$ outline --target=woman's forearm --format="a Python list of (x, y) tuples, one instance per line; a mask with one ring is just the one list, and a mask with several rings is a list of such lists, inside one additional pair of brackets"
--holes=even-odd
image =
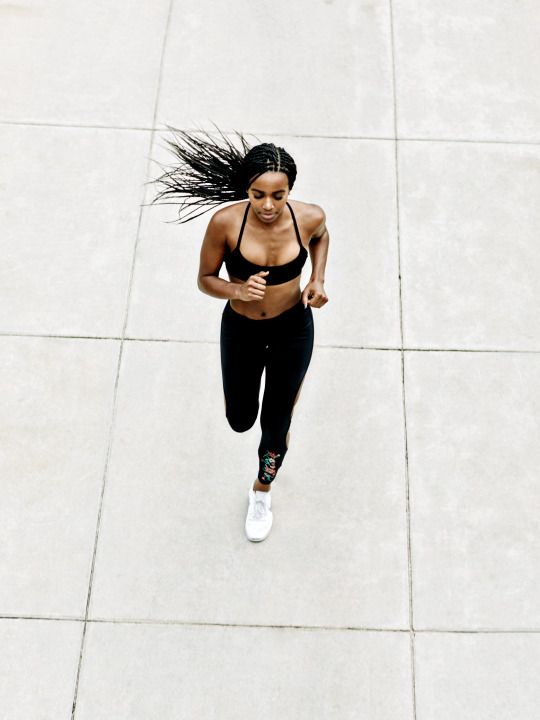
[(319, 281), (324, 283), (325, 277), (325, 272), (329, 243), (329, 235), (326, 229), (323, 234), (318, 238), (314, 238), (310, 241), (309, 248), (310, 256), (312, 265), (311, 280), (314, 281)]
[(204, 275), (198, 279), (198, 288), (204, 293), (216, 298), (223, 299), (239, 299), (239, 293), (240, 285), (212, 275)]

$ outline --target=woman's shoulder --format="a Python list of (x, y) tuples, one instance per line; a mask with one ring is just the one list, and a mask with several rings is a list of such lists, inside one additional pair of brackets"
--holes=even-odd
[(227, 227), (232, 223), (236, 223), (238, 217), (242, 215), (248, 202), (248, 200), (232, 203), (215, 211), (210, 220), (214, 224), (223, 227)]
[(326, 218), (324, 210), (318, 204), (304, 202), (297, 200), (290, 200), (288, 201), (291, 205), (299, 222), (308, 232), (310, 236), (324, 223)]
[(206, 233), (211, 237), (214, 237), (224, 246), (234, 247), (238, 232), (238, 228), (242, 221), (242, 216), (246, 206), (247, 200), (230, 204), (215, 211), (209, 221)]

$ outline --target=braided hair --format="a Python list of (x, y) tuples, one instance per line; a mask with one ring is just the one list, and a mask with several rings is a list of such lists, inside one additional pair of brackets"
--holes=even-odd
[(198, 217), (215, 206), (230, 201), (237, 201), (245, 198), (249, 187), (257, 177), (269, 171), (286, 173), (291, 190), (296, 178), (297, 170), (295, 162), (286, 150), (271, 143), (262, 143), (251, 147), (242, 133), (235, 131), (241, 146), (240, 150), (218, 128), (219, 138), (215, 138), (207, 131), (190, 132), (167, 127), (174, 134), (174, 140), (165, 140), (180, 163), (168, 169), (158, 178), (149, 182), (160, 184), (161, 188), (149, 204), (180, 204), (178, 212), (178, 222), (183, 223)]

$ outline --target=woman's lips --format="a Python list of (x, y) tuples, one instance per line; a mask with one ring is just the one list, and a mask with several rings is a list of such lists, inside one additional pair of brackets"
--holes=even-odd
[(267, 220), (271, 219), (274, 217), (274, 213), (269, 214), (261, 213), (261, 217), (262, 217)]

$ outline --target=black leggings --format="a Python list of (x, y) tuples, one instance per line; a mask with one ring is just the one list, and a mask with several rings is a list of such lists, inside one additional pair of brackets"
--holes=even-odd
[(294, 406), (311, 359), (314, 340), (314, 327), (311, 306), (304, 307), (300, 300), (296, 305), (275, 317), (264, 320), (254, 320), (239, 314), (227, 302), (222, 315), (220, 340), (222, 375), (227, 419), (231, 427), (238, 432), (244, 432), (251, 428), (256, 420), (259, 408), (259, 395), (262, 373), (266, 369), (265, 384), (260, 421), (262, 434), (258, 451), (259, 461), (258, 479), (263, 484), (270, 484), (274, 479), (287, 451), (287, 435), (290, 425)]

